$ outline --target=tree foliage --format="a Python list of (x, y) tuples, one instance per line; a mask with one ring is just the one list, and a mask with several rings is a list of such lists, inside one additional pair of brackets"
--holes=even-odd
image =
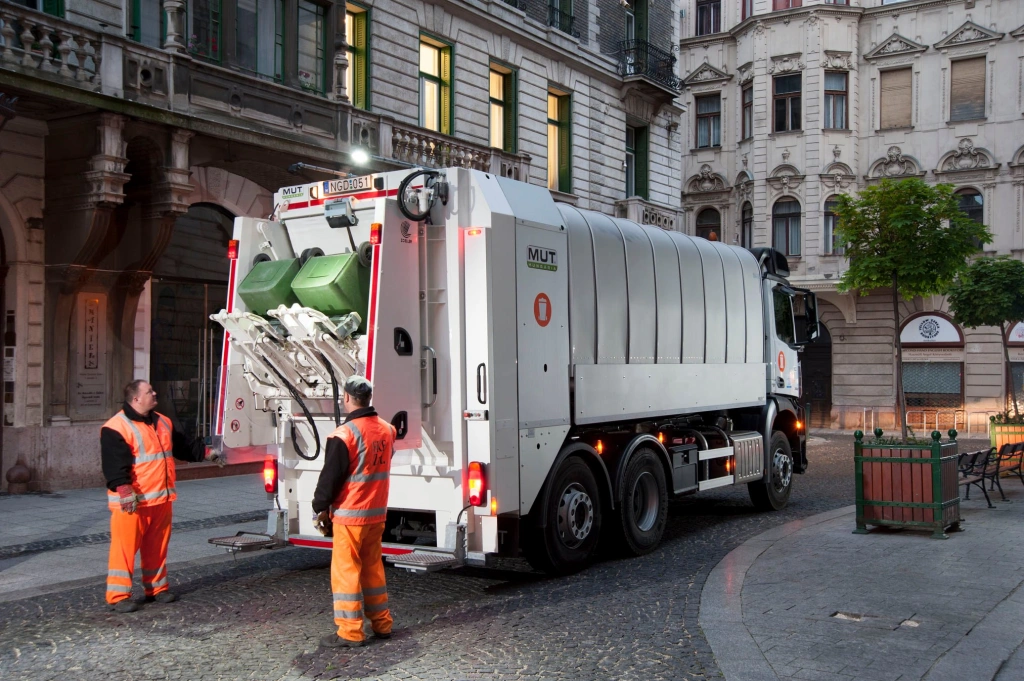
[(856, 289), (864, 296), (874, 289), (891, 287), (895, 278), (899, 295), (906, 299), (944, 293), (966, 265), (967, 258), (976, 253), (980, 243), (990, 243), (991, 235), (985, 226), (978, 224), (961, 211), (952, 185), (929, 185), (917, 177), (898, 181), (884, 179), (879, 184), (867, 187), (855, 197), (840, 195), (837, 200), (838, 236), (850, 261), (838, 285), (840, 292)]

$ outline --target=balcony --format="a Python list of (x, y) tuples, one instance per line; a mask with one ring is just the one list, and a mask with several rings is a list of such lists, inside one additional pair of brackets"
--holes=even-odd
[(580, 38), (580, 34), (574, 27), (574, 17), (569, 13), (564, 12), (557, 6), (549, 4), (548, 9), (548, 26), (555, 28), (560, 31), (576, 38)]
[(401, 163), (433, 168), (461, 167), (480, 170), (515, 180), (528, 181), (528, 174), (531, 157), (526, 154), (510, 154), (497, 149), (467, 142), (434, 132), (395, 122), (381, 130), (381, 141), (386, 143), (380, 156), (396, 160)]
[(668, 103), (680, 93), (680, 79), (675, 75), (674, 68), (677, 59), (668, 52), (652, 45), (645, 40), (626, 40), (620, 41), (618, 71), (627, 89), (636, 89), (662, 103)]
[(655, 226), (668, 231), (684, 231), (685, 222), (679, 209), (653, 203), (639, 197), (631, 197), (615, 201), (615, 209), (616, 217), (624, 218), (640, 224)]

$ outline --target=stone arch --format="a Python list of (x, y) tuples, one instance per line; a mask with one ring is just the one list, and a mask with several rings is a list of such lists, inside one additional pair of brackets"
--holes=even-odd
[(710, 165), (703, 164), (699, 172), (691, 177), (687, 182), (687, 191), (694, 194), (725, 191), (729, 190), (729, 185), (722, 175), (713, 171)]
[(975, 147), (972, 140), (968, 138), (960, 139), (957, 149), (949, 151), (941, 157), (937, 166), (938, 172), (948, 172), (994, 168), (998, 166), (993, 155), (986, 148)]
[(869, 170), (868, 177), (872, 179), (903, 177), (923, 176), (922, 166), (918, 160), (912, 156), (903, 154), (900, 146), (889, 146), (885, 156), (875, 161)]
[(190, 169), (193, 192), (186, 199), (189, 204), (206, 203), (214, 204), (223, 208), (236, 216), (269, 216), (273, 210), (273, 193), (277, 188), (265, 188), (243, 177), (217, 167), (200, 167), (194, 166)]
[(734, 184), (734, 186), (738, 186), (744, 184), (744, 183), (753, 181), (753, 177), (748, 171), (744, 170), (739, 173), (736, 177)]
[(1012, 165), (1019, 165), (1024, 164), (1024, 146), (1021, 146), (1013, 155)]
[(826, 167), (822, 174), (829, 175), (834, 175), (838, 174), (843, 175), (853, 175), (853, 171), (847, 164), (840, 162), (833, 162)]

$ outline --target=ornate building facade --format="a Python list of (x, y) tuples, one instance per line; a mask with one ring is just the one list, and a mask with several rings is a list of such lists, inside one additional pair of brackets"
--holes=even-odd
[(995, 236), (985, 254), (1024, 255), (1024, 94), (1024, 2), (1002, 0), (684, 0), (680, 47), (684, 116), (683, 204), (687, 231), (747, 246), (773, 245), (789, 255), (794, 282), (818, 292), (826, 333), (822, 343), (805, 350), (804, 385), (813, 425), (843, 428), (893, 426), (895, 393), (894, 344), (899, 337), (906, 351), (903, 371), (911, 425), (919, 429), (953, 426), (976, 434), (983, 431), (989, 415), (1003, 409), (1004, 389), (1011, 380), (1020, 392), (1024, 355), (1014, 354), (1009, 368), (1003, 361), (998, 329), (960, 329), (950, 320), (943, 298), (901, 302), (901, 330), (893, 329), (890, 296), (884, 291), (840, 295), (834, 286), (846, 267), (830, 204), (836, 195), (855, 192), (883, 178), (921, 177), (928, 182), (954, 184), (965, 212), (988, 226)]

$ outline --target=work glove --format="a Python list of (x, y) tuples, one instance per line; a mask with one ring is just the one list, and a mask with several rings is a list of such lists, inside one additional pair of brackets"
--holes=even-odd
[(207, 448), (205, 457), (205, 461), (216, 464), (218, 467), (222, 468), (227, 464), (227, 460), (226, 456), (223, 452), (219, 452), (211, 448)]
[(315, 515), (314, 520), (314, 526), (324, 537), (333, 537), (333, 525), (329, 510), (324, 510)]
[(117, 486), (116, 490), (119, 498), (121, 510), (126, 513), (131, 514), (135, 512), (137, 507), (137, 498), (132, 486), (128, 484)]

